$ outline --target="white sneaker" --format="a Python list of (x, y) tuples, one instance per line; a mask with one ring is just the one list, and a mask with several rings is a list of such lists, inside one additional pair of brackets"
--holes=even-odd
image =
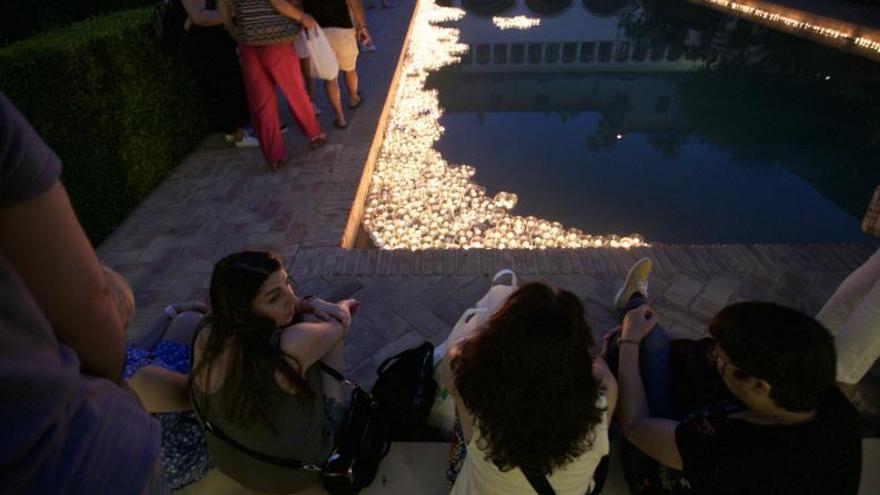
[(240, 140), (235, 142), (235, 146), (239, 148), (259, 147), (260, 145), (258, 140), (254, 136), (246, 135)]
[(621, 310), (626, 306), (633, 294), (637, 293), (641, 294), (644, 298), (648, 298), (648, 279), (652, 266), (652, 261), (648, 258), (642, 258), (634, 264), (629, 270), (623, 286), (618, 291), (614, 299), (615, 307)]

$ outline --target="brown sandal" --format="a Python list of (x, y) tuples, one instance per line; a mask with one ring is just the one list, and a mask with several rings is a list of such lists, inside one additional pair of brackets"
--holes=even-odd
[(315, 137), (311, 139), (309, 144), (311, 150), (315, 150), (325, 145), (327, 140), (327, 138), (325, 134), (322, 133)]

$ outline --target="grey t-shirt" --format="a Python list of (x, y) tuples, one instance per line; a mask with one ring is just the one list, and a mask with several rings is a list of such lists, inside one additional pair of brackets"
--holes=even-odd
[[(159, 453), (160, 429), (158, 422), (143, 410), (135, 396), (108, 380), (80, 374), (78, 356), (71, 348), (59, 342), (46, 318), (7, 258), (0, 251), (0, 440), (0, 489), (4, 494), (15, 493), (40, 494), (44, 493), (135, 494), (143, 490)], [(62, 167), (59, 160), (1, 91), (0, 94), (0, 209), (42, 195), (57, 181)], [(1, 231), (0, 235), (15, 235)]]

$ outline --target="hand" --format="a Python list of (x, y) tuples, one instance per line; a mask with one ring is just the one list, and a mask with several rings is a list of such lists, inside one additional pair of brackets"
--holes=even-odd
[(357, 33), (357, 38), (361, 45), (366, 45), (371, 41), (371, 37), (366, 27), (361, 27)]
[(202, 302), (192, 301), (193, 302), (176, 303), (171, 306), (179, 314), (188, 311), (199, 312), (197, 313), (207, 314), (209, 310), (208, 306)]
[(633, 340), (639, 342), (648, 335), (657, 323), (656, 314), (649, 304), (643, 304), (637, 308), (629, 311), (624, 318), (621, 333), (621, 338), (627, 340)]
[(348, 328), (351, 322), (351, 317), (350, 306), (353, 300), (345, 300), (336, 304), (325, 301), (321, 299), (316, 298), (310, 301), (313, 314), (319, 318), (326, 321), (335, 320), (341, 323), (343, 327)]
[(299, 21), (306, 30), (313, 29), (317, 24), (313, 17), (306, 13), (303, 13)]

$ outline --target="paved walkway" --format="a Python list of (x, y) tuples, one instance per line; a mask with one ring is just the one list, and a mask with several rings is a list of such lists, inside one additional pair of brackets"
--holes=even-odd
[(169, 176), (98, 250), (100, 259), (127, 277), (135, 291), (138, 309), (131, 331), (144, 327), (167, 303), (195, 299), (206, 301), (211, 266), (224, 255), (246, 248), (269, 249), (283, 256), (302, 293), (315, 293), (354, 278), (363, 286), (354, 296), (363, 301), (345, 348), (348, 368), (357, 380), (370, 385), (375, 367), (384, 357), (424, 339), (440, 343), (462, 311), (487, 290), (491, 274), (502, 268), (514, 268), (523, 280), (541, 279), (575, 292), (584, 300), (591, 326), (598, 335), (616, 322), (610, 299), (630, 263), (645, 255), (656, 260), (650, 292), (666, 325), (675, 336), (701, 336), (711, 315), (727, 303), (749, 299), (777, 300), (813, 315), (844, 277), (868, 257), (875, 247), (859, 244), (792, 245), (656, 246), (628, 251), (597, 249), (570, 251), (446, 251), (400, 252), (343, 249), (339, 246), (414, 6), (413, 0), (399, 0), (393, 9), (367, 10), (368, 22), (380, 51), (360, 57), (359, 70), (367, 102), (351, 115), (349, 129), (333, 130), (328, 105), (319, 97), (324, 114), (319, 118), (330, 139), (325, 149), (309, 152), (304, 138), (293, 128), (286, 138), (295, 158), (279, 173), (271, 173), (257, 150), (237, 150), (226, 147), (219, 136), (213, 136)]

